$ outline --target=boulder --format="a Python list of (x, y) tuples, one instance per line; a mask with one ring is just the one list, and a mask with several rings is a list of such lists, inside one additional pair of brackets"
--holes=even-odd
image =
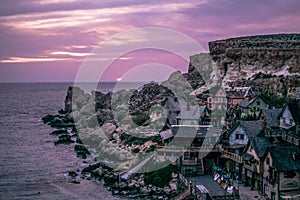
[(101, 165), (100, 167), (92, 171), (94, 176), (99, 177), (103, 176), (104, 175), (104, 171)]
[(172, 179), (169, 183), (169, 186), (172, 191), (177, 191), (178, 190), (178, 186), (177, 181), (173, 179), (173, 181)]
[(104, 124), (105, 123), (112, 123), (114, 118), (112, 111), (109, 109), (100, 109), (102, 110), (98, 110), (96, 113), (98, 121), (100, 126)]
[(112, 140), (113, 138), (113, 134), (116, 128), (116, 126), (114, 124), (110, 123), (105, 123), (105, 124), (101, 126), (101, 128), (103, 132), (109, 140)]
[(60, 129), (56, 130), (50, 133), (53, 135), (59, 135), (64, 134), (68, 134), (68, 131), (65, 129)]
[(58, 141), (57, 140), (54, 144), (56, 145), (61, 144), (67, 144), (74, 143), (74, 141), (72, 140), (70, 135), (64, 134), (62, 135), (60, 135)]

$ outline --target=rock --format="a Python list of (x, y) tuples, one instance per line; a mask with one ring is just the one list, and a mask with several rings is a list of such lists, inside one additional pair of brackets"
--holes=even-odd
[(80, 112), (81, 114), (86, 116), (90, 116), (96, 113), (95, 108), (95, 103), (93, 102), (86, 102), (88, 103), (84, 104), (80, 110)]
[(74, 171), (69, 171), (68, 173), (68, 177), (69, 176), (74, 178), (79, 175)]
[(86, 156), (90, 154), (90, 153), (84, 145), (80, 144), (76, 144), (74, 148), (75, 152), (76, 150), (77, 156), (78, 157), (82, 157), (80, 158), (85, 159), (88, 157)]
[(142, 188), (141, 191), (142, 194), (149, 194), (151, 192), (151, 188), (150, 190), (149, 188), (145, 186), (145, 187)]
[(65, 129), (58, 129), (60, 130), (56, 130), (51, 133), (53, 135), (59, 135), (64, 134), (68, 134), (68, 131)]
[(53, 120), (55, 117), (55, 116), (49, 114), (45, 116), (42, 118), (42, 121), (46, 124)]
[(106, 94), (96, 91), (98, 92), (94, 92), (94, 93), (95, 94), (91, 95), (95, 97), (95, 108), (97, 111), (103, 109), (110, 109), (111, 107), (111, 98), (112, 92), (110, 92)]
[(94, 176), (98, 177), (102, 177), (104, 174), (104, 172), (102, 166), (100, 166), (100, 167), (92, 171)]
[(115, 132), (119, 135), (123, 134), (125, 132), (119, 127), (115, 129)]
[(55, 145), (62, 144), (67, 144), (74, 143), (74, 141), (72, 140), (70, 135), (64, 134), (59, 136), (59, 140), (55, 142)]
[(87, 126), (90, 128), (94, 128), (97, 127), (98, 128), (99, 127), (99, 123), (97, 117), (97, 116), (98, 115), (94, 114), (88, 118), (86, 122), (87, 122)]
[(118, 188), (122, 190), (127, 190), (128, 188), (128, 184), (125, 182), (120, 182), (122, 183), (118, 184)]
[(169, 186), (172, 191), (177, 191), (178, 189), (178, 185), (176, 180), (174, 180), (176, 181), (172, 180), (169, 182)]
[[(252, 36), (248, 37), (234, 38), (210, 42), (209, 47), (211, 57), (224, 77), (223, 81), (225, 85), (234, 84), (234, 86), (253, 86), (253, 84), (263, 92), (270, 92), (285, 96), (284, 92), (280, 91), (282, 86), (274, 86), (282, 84), (276, 79), (273, 83), (274, 76), (280, 77), (280, 75), (284, 75), (286, 79), (296, 79), (292, 76), (297, 76), (297, 74), (300, 70), (299, 66), (300, 54), (300, 41), (299, 34), (273, 34), (275, 35)], [(294, 88), (296, 86), (288, 86), (287, 90)], [(247, 85), (241, 85), (241, 82), (246, 82), (248, 81)], [(286, 82), (282, 85), (288, 85)], [(272, 83), (276, 84), (272, 87)]]
[(120, 134), (114, 133), (112, 136), (113, 139), (118, 143), (122, 142), (121, 141), (119, 135)]
[(105, 124), (101, 126), (101, 128), (103, 132), (107, 137), (110, 141), (111, 140), (113, 139), (113, 134), (116, 128), (116, 126), (114, 124), (110, 123), (105, 123)]
[(163, 188), (163, 190), (164, 194), (168, 194), (172, 191), (171, 190), (170, 188), (166, 186), (166, 187)]
[(75, 102), (76, 97), (78, 99), (79, 97), (84, 96), (84, 91), (77, 87), (70, 86), (69, 88), (68, 86), (67, 94), (65, 98), (65, 103), (64, 112), (69, 113), (73, 112), (72, 111), (72, 104), (73, 102), (72, 103), (73, 98)]
[(102, 110), (98, 110), (96, 113), (99, 124), (101, 126), (105, 123), (113, 123), (114, 116), (113, 115), (112, 111), (108, 109), (100, 109)]
[(103, 178), (104, 182), (108, 185), (112, 185), (116, 183), (118, 179), (116, 179), (118, 178), (112, 175), (105, 174)]
[(57, 116), (59, 115), (55, 116), (54, 117), (51, 121), (48, 122), (48, 123), (51, 127), (56, 128), (67, 128), (74, 127), (74, 123), (70, 122), (65, 118), (62, 116)]

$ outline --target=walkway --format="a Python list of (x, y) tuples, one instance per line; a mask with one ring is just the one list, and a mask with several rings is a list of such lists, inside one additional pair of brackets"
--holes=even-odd
[(121, 174), (121, 179), (125, 180), (129, 180), (127, 179), (133, 174), (138, 172), (151, 158), (155, 155), (157, 154), (155, 153), (151, 154), (150, 156), (143, 160), (134, 167), (127, 172), (122, 175)]
[[(207, 189), (212, 197), (222, 197), (224, 198), (230, 196), (226, 191), (221, 188), (219, 184), (213, 181), (213, 176), (211, 175), (202, 175), (204, 176), (189, 177), (185, 177), (190, 181), (192, 181), (192, 184), (193, 186), (198, 185), (204, 185)], [(263, 200), (268, 199), (264, 196), (259, 194), (257, 190), (251, 190), (251, 187), (245, 187), (244, 184), (239, 184), (238, 186), (236, 182), (234, 182), (234, 186), (235, 186), (239, 189), (240, 199), (243, 200)], [(217, 199), (221, 199), (223, 198), (219, 198)]]

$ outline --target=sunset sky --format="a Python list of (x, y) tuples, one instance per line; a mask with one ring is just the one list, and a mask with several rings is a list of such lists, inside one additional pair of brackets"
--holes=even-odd
[[(169, 1), (114, 0), (1, 0), (0, 13), (0, 82), (25, 82), (32, 81), (55, 82), (53, 81), (64, 82), (74, 81), (79, 68), (87, 55), (100, 43), (110, 38), (115, 34), (137, 28), (150, 27), (160, 27), (172, 29), (185, 34), (197, 41), (207, 50), (207, 45), (209, 41), (239, 36), (278, 33), (300, 33), (300, 0), (254, 0), (250, 1), (242, 0), (203, 0)], [(153, 50), (147, 50), (136, 52), (131, 52), (117, 60), (114, 65), (100, 80), (105, 81), (114, 81), (120, 78), (134, 66), (155, 62), (164, 64), (181, 71), (187, 71), (187, 63), (167, 53)], [(145, 75), (140, 71), (140, 78), (156, 75), (149, 72)]]

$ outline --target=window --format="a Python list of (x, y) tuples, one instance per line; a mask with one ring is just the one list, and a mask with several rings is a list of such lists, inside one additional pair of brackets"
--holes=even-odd
[(259, 101), (258, 100), (256, 104), (259, 106), (261, 102)]
[(236, 139), (244, 140), (244, 135), (242, 134), (236, 134)]
[(269, 157), (267, 157), (266, 162), (267, 166), (268, 165), (270, 164), (270, 160)]

